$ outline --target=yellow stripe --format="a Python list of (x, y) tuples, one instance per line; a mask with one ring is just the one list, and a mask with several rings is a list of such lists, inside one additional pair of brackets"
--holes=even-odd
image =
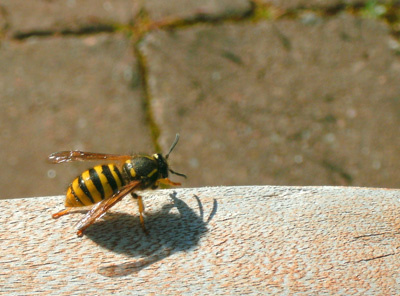
[(65, 207), (78, 207), (83, 206), (77, 201), (76, 201), (75, 197), (72, 193), (71, 188), (71, 186), (69, 186), (66, 194)]
[(105, 200), (113, 195), (113, 191), (111, 187), (108, 182), (107, 178), (106, 177), (102, 172), (102, 168), (103, 167), (99, 166), (94, 167), (94, 168), (99, 176), (102, 185), (103, 185)]
[(114, 171), (116, 167), (115, 165), (110, 164), (109, 167), (114, 178), (116, 182), (119, 189), (122, 187), (122, 182), (119, 177), (117, 173)]
[(82, 178), (85, 182), (85, 184), (92, 197), (95, 202), (96, 203), (102, 200), (101, 195), (97, 190), (92, 181), (90, 177), (89, 170), (86, 170), (86, 171), (82, 173)]
[(91, 201), (81, 189), (79, 185), (79, 178), (77, 178), (73, 181), (72, 186), (72, 188), (75, 193), (85, 206), (91, 205), (92, 203)]
[(96, 203), (101, 201), (102, 199), (100, 192), (97, 190), (90, 177), (89, 170), (86, 170), (82, 175), (82, 177), (85, 181), (86, 186), (92, 197), (95, 202)]
[[(130, 176), (134, 178), (136, 176), (136, 172), (133, 168), (133, 166), (129, 171)], [(124, 163), (131, 164), (132, 164), (132, 161), (130, 160), (128, 160)]]
[(159, 170), (155, 169), (146, 176), (149, 177), (149, 178), (153, 176), (153, 175)]

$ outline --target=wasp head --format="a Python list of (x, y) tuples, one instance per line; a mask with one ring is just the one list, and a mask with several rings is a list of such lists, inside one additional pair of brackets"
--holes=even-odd
[(175, 147), (179, 139), (179, 134), (176, 134), (176, 137), (168, 152), (165, 157), (161, 154), (159, 153), (152, 156), (157, 160), (158, 164), (159, 174), (160, 178), (168, 178), (169, 172), (171, 172), (171, 173), (182, 177), (187, 178), (186, 175), (176, 172), (169, 168), (168, 162), (167, 161), (170, 154)]

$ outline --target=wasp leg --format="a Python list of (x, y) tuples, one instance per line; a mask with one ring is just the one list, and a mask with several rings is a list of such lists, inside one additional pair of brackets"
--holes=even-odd
[(89, 205), (91, 206), (75, 207), (65, 207), (67, 208), (59, 212), (52, 214), (52, 216), (55, 220), (56, 219), (64, 215), (68, 214), (72, 212), (73, 213), (85, 213), (93, 207), (93, 205)]
[(144, 205), (142, 197), (138, 195), (135, 193), (131, 193), (132, 197), (137, 200), (138, 205), (139, 209), (140, 220), (141, 226), (143, 230), (147, 235), (148, 233), (148, 232), (145, 226), (143, 214), (144, 214)]
[(56, 213), (52, 214), (52, 218), (54, 218), (55, 219), (67, 214), (75, 208), (70, 207), (68, 208), (67, 208), (63, 210)]
[(156, 183), (157, 187), (160, 184), (175, 186), (180, 186), (181, 184), (182, 183), (177, 183), (172, 181), (168, 178), (163, 178), (165, 179), (158, 179)]

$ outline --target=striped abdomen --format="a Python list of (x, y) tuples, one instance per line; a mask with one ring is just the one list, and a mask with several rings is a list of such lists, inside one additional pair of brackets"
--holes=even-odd
[(75, 207), (88, 206), (110, 197), (120, 189), (124, 184), (123, 178), (118, 168), (113, 164), (109, 164), (107, 165), (99, 165), (84, 172), (72, 182), (67, 191), (65, 205), (67, 207)]

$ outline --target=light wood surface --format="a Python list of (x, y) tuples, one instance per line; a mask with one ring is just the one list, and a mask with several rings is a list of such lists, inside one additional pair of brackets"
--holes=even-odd
[(48, 294), (61, 295), (120, 295), (175, 294), (194, 295), (219, 294), (234, 295), (271, 293), (314, 295), (327, 294), (392, 295), (400, 293), (400, 214), (400, 190), (339, 187), (302, 187), (252, 186), (248, 187), (211, 187), (150, 191), (143, 194), (146, 207), (146, 225), (150, 233), (146, 235), (141, 231), (136, 205), (131, 198), (127, 197), (87, 231), (82, 238), (77, 237), (74, 225), (83, 217), (83, 213), (75, 213), (53, 220), (51, 214), (63, 208), (64, 196), (0, 200), (0, 295)]

